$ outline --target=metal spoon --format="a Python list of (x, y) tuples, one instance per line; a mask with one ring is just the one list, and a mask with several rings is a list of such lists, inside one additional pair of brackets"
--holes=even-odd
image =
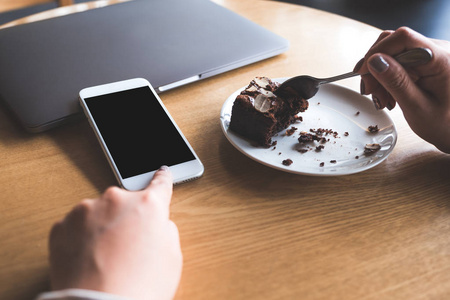
[[(274, 92), (279, 95), (293, 94), (298, 95), (306, 99), (312, 98), (318, 91), (320, 85), (360, 75), (360, 74), (354, 72), (350, 72), (344, 74), (328, 78), (317, 78), (305, 75), (293, 77), (287, 80), (279, 86), (279, 88)], [(427, 48), (416, 48), (402, 53), (394, 57), (403, 67), (412, 67), (427, 63), (433, 57), (431, 50)], [(365, 75), (370, 73), (366, 73)]]

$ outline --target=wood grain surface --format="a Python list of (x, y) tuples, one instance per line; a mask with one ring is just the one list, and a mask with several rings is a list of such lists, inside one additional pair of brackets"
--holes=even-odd
[[(170, 216), (179, 227), (184, 258), (184, 269), (176, 299), (447, 299), (450, 294), (450, 183), (450, 158), (416, 136), (409, 128), (398, 108), (389, 113), (395, 122), (399, 136), (396, 147), (386, 161), (374, 168), (358, 174), (334, 177), (313, 177), (289, 174), (269, 168), (249, 159), (234, 148), (222, 134), (219, 121), (220, 109), (229, 95), (256, 76), (283, 77), (305, 74), (323, 77), (349, 72), (379, 35), (380, 30), (346, 18), (301, 6), (261, 0), (216, 0), (222, 5), (288, 39), (291, 43), (290, 49), (282, 55), (208, 79), (161, 94), (161, 98), (205, 165), (204, 177), (175, 187)], [(50, 227), (82, 199), (96, 197), (109, 186), (117, 184), (86, 119), (34, 136), (23, 131), (5, 107), (0, 107), (0, 299), (31, 299), (40, 292), (48, 290), (47, 238)], [(355, 78), (339, 83), (359, 92), (359, 80)]]

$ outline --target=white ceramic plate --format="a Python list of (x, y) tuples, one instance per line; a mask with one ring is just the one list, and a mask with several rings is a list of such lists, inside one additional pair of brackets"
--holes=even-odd
[[(349, 89), (333, 84), (322, 85), (317, 94), (309, 100), (309, 107), (307, 111), (299, 114), (304, 120), (291, 125), (297, 128), (294, 134), (288, 137), (283, 130), (271, 139), (277, 142), (275, 146), (268, 148), (258, 146), (253, 142), (229, 130), (232, 106), (236, 97), (245, 87), (238, 90), (228, 97), (221, 110), (221, 127), (226, 137), (234, 147), (250, 158), (267, 166), (280, 170), (297, 174), (327, 176), (345, 175), (361, 172), (376, 166), (386, 159), (393, 149), (397, 140), (397, 134), (395, 126), (392, 120), (386, 112), (376, 110), (371, 100)], [(325, 137), (330, 140), (324, 144), (324, 149), (316, 152), (315, 147), (322, 144), (318, 142), (303, 144), (298, 143), (299, 133), (319, 128), (330, 129), (338, 133), (337, 137), (330, 135)], [(364, 155), (365, 144), (379, 143), (382, 149), (371, 155)], [(370, 133), (367, 127), (377, 125), (380, 130), (376, 133)], [(283, 165), (283, 161), (288, 159), (292, 160), (292, 164), (288, 166)], [(309, 150), (304, 153), (298, 152), (299, 148)], [(286, 78), (273, 79), (282, 83)], [(344, 136), (347, 131), (348, 136)]]

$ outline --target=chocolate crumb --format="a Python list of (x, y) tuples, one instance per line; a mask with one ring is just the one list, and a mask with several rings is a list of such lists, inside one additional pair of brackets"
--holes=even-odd
[(315, 150), (316, 152), (320, 152), (323, 148), (324, 150), (324, 145), (320, 145), (316, 147)]
[(288, 136), (290, 136), (294, 134), (294, 132), (298, 129), (295, 127), (291, 127), (291, 128), (287, 130), (285, 134)]
[(368, 127), (368, 131), (371, 133), (377, 133), (379, 130), (378, 125), (371, 125)]
[(331, 160), (330, 163), (336, 163), (338, 161), (334, 160)]
[(325, 163), (323, 162), (321, 162), (320, 165), (320, 167), (323, 167)]
[(349, 134), (350, 133), (346, 132), (345, 131), (344, 136), (349, 136)]
[(298, 115), (294, 117), (296, 121), (302, 122), (303, 120), (302, 116), (298, 116)]
[(315, 133), (317, 135), (325, 135), (323, 134), (327, 135), (330, 134), (337, 135), (337, 132), (333, 131), (335, 130), (329, 129), (320, 128), (316, 129), (310, 129), (310, 132)]
[(364, 150), (364, 154), (367, 155), (371, 155), (380, 150), (381, 148), (382, 147), (378, 144), (374, 143), (375, 144), (366, 144)]
[(360, 113), (360, 111), (358, 111), (357, 110), (356, 115), (359, 115)]
[(283, 160), (282, 164), (286, 166), (289, 166), (294, 162), (290, 159), (285, 159), (287, 160)]
[(318, 140), (318, 137), (309, 133), (303, 132), (301, 132), (299, 137), (298, 139), (299, 143), (302, 143), (311, 142), (315, 140)]
[(359, 156), (355, 156), (355, 159), (359, 159)]
[(301, 153), (305, 153), (309, 151), (309, 150), (304, 148), (302, 149), (298, 149), (297, 151)]

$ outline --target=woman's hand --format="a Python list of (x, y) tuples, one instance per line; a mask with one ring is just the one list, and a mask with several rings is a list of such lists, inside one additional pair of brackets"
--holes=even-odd
[(155, 175), (148, 187), (143, 191), (131, 192), (115, 187), (108, 188), (100, 198), (84, 200), (69, 213), (64, 220), (54, 225), (50, 237), (50, 273), (52, 288), (56, 290), (74, 288), (95, 290), (136, 299), (173, 299), (178, 286), (182, 268), (182, 257), (177, 226), (169, 219), (169, 209), (172, 193), (172, 177), (167, 167), (162, 167)]
[[(402, 27), (395, 31), (384, 31), (365, 56), (355, 67), (355, 71), (361, 74), (371, 73), (362, 77), (361, 86), (361, 94), (372, 94), (372, 98), (377, 109), (382, 109), (386, 107), (391, 110), (398, 103), (408, 123), (413, 131), (423, 139), (433, 144), (442, 151), (450, 153), (450, 42), (446, 41), (429, 39), (406, 27)], [(392, 57), (408, 50), (420, 47), (429, 48), (433, 54), (431, 61), (423, 65), (409, 68), (404, 68)]]

